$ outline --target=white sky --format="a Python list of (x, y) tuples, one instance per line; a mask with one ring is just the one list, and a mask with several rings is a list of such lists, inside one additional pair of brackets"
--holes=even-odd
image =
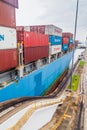
[[(73, 34), (74, 30), (75, 13), (76, 5), (76, 1), (78, 0), (19, 0), (19, 9), (17, 9), (16, 13), (16, 17), (17, 25), (37, 25), (52, 24), (57, 25), (57, 26), (62, 28), (64, 32), (65, 31), (71, 31)], [(77, 33), (77, 37), (80, 41), (84, 42), (86, 38), (87, 30), (87, 0), (79, 0), (79, 7), (78, 24)]]

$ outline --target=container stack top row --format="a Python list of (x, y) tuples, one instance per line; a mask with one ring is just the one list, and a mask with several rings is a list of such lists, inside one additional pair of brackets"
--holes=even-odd
[(62, 29), (56, 26), (52, 25), (38, 25), (34, 26), (17, 26), (16, 29), (18, 31), (22, 31), (35, 32), (49, 35), (61, 36), (62, 38)]

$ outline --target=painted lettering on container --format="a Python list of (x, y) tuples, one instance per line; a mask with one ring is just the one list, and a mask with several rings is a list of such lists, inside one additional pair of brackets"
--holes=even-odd
[(54, 48), (54, 51), (56, 51), (60, 50), (60, 48)]
[(4, 35), (0, 35), (0, 41), (4, 41)]
[(57, 29), (54, 30), (56, 31), (54, 32), (61, 33), (61, 31)]
[(56, 43), (57, 42), (61, 42), (61, 39), (54, 39)]

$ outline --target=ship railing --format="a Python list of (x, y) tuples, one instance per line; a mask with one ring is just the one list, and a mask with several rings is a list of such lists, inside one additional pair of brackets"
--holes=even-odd
[(2, 87), (8, 83), (12, 81), (16, 80), (17, 75), (17, 71), (15, 70), (10, 70), (12, 71), (5, 72), (0, 74), (0, 87)]

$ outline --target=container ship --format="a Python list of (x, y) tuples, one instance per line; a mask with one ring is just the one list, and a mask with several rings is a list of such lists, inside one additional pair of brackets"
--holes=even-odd
[(50, 88), (52, 87), (52, 86), (59, 77), (69, 68), (69, 64), (72, 57), (72, 51), (74, 46), (76, 47), (78, 43), (73, 43), (73, 34), (69, 32), (69, 33), (65, 32), (63, 33), (61, 28), (57, 27), (53, 25), (45, 25), (25, 26), (16, 26), (15, 12), (15, 8), (18, 8), (18, 0), (4, 0), (2, 1), (0, 0), (0, 62), (0, 102), (2, 102), (16, 98), (24, 97), (29, 96), (40, 96)]

